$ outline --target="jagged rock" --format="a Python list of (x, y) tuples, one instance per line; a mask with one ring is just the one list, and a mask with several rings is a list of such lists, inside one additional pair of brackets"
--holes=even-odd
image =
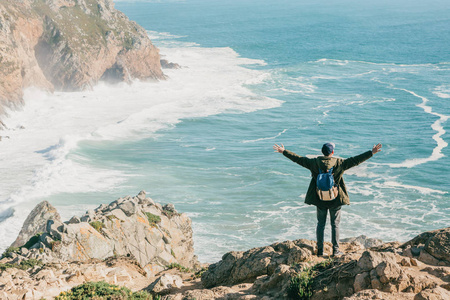
[(199, 289), (189, 290), (183, 293), (179, 293), (174, 295), (169, 295), (163, 296), (162, 300), (176, 300), (193, 299), (204, 300), (219, 299), (238, 300), (262, 299), (266, 300), (268, 298), (263, 298), (253, 295), (245, 294), (239, 291), (239, 288), (221, 286), (210, 289)]
[(284, 299), (288, 296), (286, 292), (288, 288), (290, 283), (290, 279), (295, 272), (289, 265), (280, 264), (271, 276), (263, 276), (259, 278), (254, 282), (253, 289), (259, 294), (266, 294), (271, 291), (270, 295), (276, 299)]
[[(313, 255), (317, 251), (315, 242), (306, 240), (287, 241), (245, 251), (226, 253), (218, 263), (212, 265), (203, 273), (201, 281), (191, 274), (177, 273), (172, 269), (156, 275), (157, 271), (165, 270), (164, 265), (174, 262), (189, 267), (198, 265), (192, 249), (192, 233), (189, 219), (183, 214), (179, 214), (173, 206), (153, 204), (143, 193), (135, 197), (125, 197), (92, 211), (90, 217), (95, 223), (82, 222), (73, 224), (56, 221), (48, 223), (46, 230), (29, 250), (23, 250), (1, 260), (1, 264), (20, 264), (32, 258), (36, 258), (47, 264), (34, 266), (25, 271), (13, 267), (0, 272), (0, 297), (14, 295), (18, 297), (54, 297), (62, 291), (87, 281), (104, 281), (137, 289), (149, 288), (155, 293), (167, 293), (162, 300), (205, 299), (260, 299), (264, 300), (287, 299), (292, 277), (297, 275), (307, 267), (314, 267), (313, 295), (310, 300), (343, 299), (351, 300), (364, 299), (406, 299), (410, 300), (425, 299), (450, 299), (450, 267), (444, 266), (428, 265), (413, 258), (411, 248), (420, 248), (419, 260), (425, 254), (441, 263), (446, 262), (444, 254), (438, 258), (430, 254), (439, 255), (438, 245), (428, 242), (434, 239), (445, 244), (445, 230), (426, 233), (407, 246), (395, 242), (387, 243), (364, 251), (359, 242), (343, 243), (341, 248), (346, 254), (331, 261)], [(61, 241), (54, 240), (55, 232), (61, 233)], [(93, 259), (108, 257), (104, 262)], [(128, 255), (131, 257), (111, 257), (115, 255)]]
[(425, 250), (437, 259), (446, 261), (450, 263), (450, 228), (446, 228), (437, 231), (427, 242), (425, 245)]
[(80, 223), (81, 221), (81, 219), (77, 216), (73, 216), (68, 222), (68, 224), (73, 224)]
[(357, 242), (363, 245), (365, 249), (366, 248), (369, 248), (379, 246), (383, 244), (383, 241), (379, 239), (370, 238), (364, 235), (360, 235), (360, 236), (351, 238), (341, 239), (341, 242), (346, 242), (348, 243)]
[[(43, 233), (45, 234), (40, 235), (39, 240), (39, 242), (45, 245), (45, 247), (50, 248), (52, 247), (52, 244), (54, 241), (48, 233)], [(33, 245), (35, 249), (39, 247), (39, 246), (37, 247)], [(37, 243), (38, 245), (40, 244), (38, 243)]]
[(355, 281), (353, 287), (355, 292), (359, 292), (359, 291), (367, 289), (371, 287), (371, 282), (369, 272), (362, 272), (364, 273), (357, 274), (355, 278)]
[(419, 256), (418, 259), (428, 264), (439, 265), (446, 265), (450, 266), (450, 227), (432, 231), (425, 232), (421, 234), (409, 241), (403, 244), (400, 248), (406, 249), (403, 251), (411, 251), (412, 256)]
[(374, 269), (380, 264), (383, 262), (387, 261), (391, 264), (395, 263), (395, 258), (394, 254), (390, 253), (383, 253), (367, 250), (362, 255), (360, 259), (358, 260), (357, 265), (360, 269), (362, 271), (366, 271), (366, 272)]
[(163, 69), (178, 69), (182, 67), (179, 64), (170, 62), (165, 59), (162, 59), (160, 60), (161, 66)]
[(387, 283), (391, 281), (395, 280), (399, 277), (401, 272), (401, 268), (396, 264), (398, 263), (388, 261), (384, 261), (381, 263), (375, 268), (377, 276), (378, 276), (381, 283)]
[(445, 300), (450, 299), (450, 293), (449, 291), (445, 289), (440, 287), (438, 287), (431, 289), (427, 289), (422, 291), (414, 297), (414, 300)]
[(119, 204), (118, 206), (126, 215), (128, 217), (136, 213), (138, 208), (136, 203), (134, 201), (130, 200), (129, 201), (125, 201)]
[(164, 274), (164, 275), (157, 278), (147, 289), (149, 291), (154, 293), (163, 294), (169, 293), (172, 289), (176, 288), (180, 288), (183, 286), (183, 282), (181, 277), (177, 275), (168, 274)]
[(146, 199), (146, 192), (142, 190), (143, 191), (140, 191), (138, 195), (135, 197), (139, 199), (138, 200), (142, 201), (142, 200)]
[(208, 270), (202, 274), (202, 281), (205, 287), (209, 288), (214, 286), (223, 285), (230, 285), (243, 282), (254, 281), (258, 276), (265, 275), (271, 275), (280, 264), (296, 263), (309, 260), (314, 252), (315, 243), (307, 240), (297, 240), (293, 242), (289, 241), (281, 243), (276, 243), (266, 247), (256, 248), (243, 252), (229, 252), (222, 257), (222, 260), (217, 263), (210, 265)]
[(61, 222), (57, 220), (49, 220), (47, 223), (47, 225), (46, 230), (53, 239), (59, 241), (62, 239), (62, 235), (63, 229), (65, 225)]
[(46, 232), (47, 226), (47, 221), (50, 220), (61, 222), (60, 216), (56, 209), (47, 201), (43, 201), (36, 206), (31, 212), (26, 219), (18, 236), (14, 242), (12, 243), (11, 247), (18, 247), (22, 246), (32, 237), (39, 233)]
[[(143, 204), (138, 204), (139, 197), (145, 197), (145, 193), (137, 197), (128, 197), (119, 199), (108, 205), (103, 205), (102, 209), (90, 210), (81, 218), (92, 222), (63, 223), (59, 220), (50, 220), (44, 228), (43, 233), (32, 247), (29, 256), (33, 256), (46, 262), (85, 261), (93, 258), (102, 259), (116, 255), (129, 255), (136, 258), (142, 268), (146, 269), (149, 274), (153, 274), (164, 269), (167, 264), (177, 263), (189, 268), (194, 268), (198, 264), (197, 259), (194, 255), (191, 221), (185, 214), (178, 214), (172, 204), (164, 206), (172, 212), (170, 219), (160, 207), (144, 201)], [(48, 205), (39, 204), (37, 208), (48, 207)], [(152, 215), (147, 215), (150, 210)], [(148, 218), (153, 215), (153, 219)]]
[[(0, 272), (0, 299), (21, 299), (27, 293), (26, 299), (50, 299), (67, 290), (75, 286), (88, 281), (105, 281), (109, 283), (124, 286), (128, 285), (138, 289), (142, 289), (148, 285), (148, 279), (144, 270), (138, 265), (134, 259), (123, 257), (117, 257), (102, 261), (91, 260), (82, 264), (79, 262), (69, 262), (62, 264), (51, 264), (44, 266), (37, 266), (26, 271), (15, 268), (9, 268)], [(25, 292), (17, 294), (16, 291), (25, 291)]]
[(378, 290), (374, 289), (370, 289), (368, 290), (364, 290), (356, 293), (349, 297), (344, 297), (343, 300), (398, 300), (413, 300), (415, 295), (416, 294), (398, 293), (390, 293), (382, 292)]

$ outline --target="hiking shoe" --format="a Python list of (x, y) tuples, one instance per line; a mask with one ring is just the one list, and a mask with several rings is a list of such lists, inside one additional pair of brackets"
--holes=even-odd
[(339, 250), (335, 251), (333, 251), (333, 255), (331, 256), (335, 257), (339, 257), (345, 254)]

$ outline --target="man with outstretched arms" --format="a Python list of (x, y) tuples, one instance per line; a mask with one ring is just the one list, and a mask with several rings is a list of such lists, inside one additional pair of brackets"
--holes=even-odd
[(350, 204), (348, 193), (343, 178), (344, 172), (349, 169), (360, 164), (371, 157), (375, 154), (381, 151), (382, 144), (374, 145), (372, 149), (359, 155), (345, 159), (333, 157), (335, 145), (332, 143), (325, 143), (322, 148), (323, 156), (312, 158), (303, 157), (285, 149), (284, 144), (272, 146), (275, 151), (281, 153), (294, 162), (310, 170), (312, 177), (306, 196), (305, 203), (317, 206), (317, 219), (318, 221), (316, 231), (317, 238), (318, 256), (323, 256), (324, 231), (326, 222), (327, 212), (330, 211), (330, 217), (332, 232), (333, 256), (338, 256), (343, 254), (339, 249), (339, 227), (341, 212), (341, 206)]

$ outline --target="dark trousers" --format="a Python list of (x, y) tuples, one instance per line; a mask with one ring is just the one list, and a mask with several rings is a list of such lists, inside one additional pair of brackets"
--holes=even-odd
[(339, 250), (339, 226), (341, 214), (341, 206), (334, 208), (321, 208), (317, 207), (317, 218), (318, 222), (316, 231), (317, 239), (317, 246), (319, 252), (323, 252), (324, 238), (324, 233), (326, 222), (327, 214), (328, 210), (330, 211), (331, 231), (332, 237), (333, 253)]

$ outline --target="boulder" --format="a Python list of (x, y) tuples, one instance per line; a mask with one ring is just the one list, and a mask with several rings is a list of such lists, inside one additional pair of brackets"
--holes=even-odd
[(406, 252), (409, 247), (413, 256), (419, 256), (418, 259), (428, 264), (441, 265), (446, 265), (450, 266), (450, 227), (441, 229), (425, 232), (417, 236), (411, 240), (405, 243), (401, 246)]
[(425, 250), (434, 257), (440, 260), (443, 260), (450, 263), (450, 227), (436, 231), (434, 235), (430, 237), (430, 238), (425, 245)]
[(73, 216), (68, 222), (68, 224), (73, 224), (80, 223), (81, 221), (80, 217), (76, 216)]
[(447, 290), (443, 288), (439, 287), (436, 287), (432, 289), (427, 289), (423, 290), (414, 297), (414, 300), (445, 300), (450, 299), (450, 292)]
[(61, 219), (59, 214), (55, 208), (47, 201), (43, 201), (36, 206), (30, 213), (26, 219), (18, 236), (15, 241), (11, 245), (11, 247), (20, 247), (24, 245), (29, 239), (39, 233), (47, 232), (47, 222), (50, 220), (61, 223)]
[(165, 294), (176, 288), (180, 288), (183, 286), (183, 282), (181, 277), (177, 275), (171, 274), (164, 274), (164, 275), (157, 278), (147, 289), (150, 292), (161, 294)]
[(258, 276), (265, 275), (272, 275), (279, 265), (284, 264), (293, 264), (310, 260), (314, 251), (315, 243), (311, 241), (303, 240), (297, 240), (295, 241), (288, 241), (280, 243), (276, 243), (266, 247), (254, 248), (245, 252), (238, 252), (234, 251), (226, 254), (222, 257), (222, 260), (217, 263), (210, 265), (207, 271), (202, 274), (202, 283), (208, 288), (220, 285), (231, 285), (244, 282), (254, 281)]
[(161, 65), (162, 68), (165, 69), (180, 69), (181, 67), (180, 65), (176, 63), (170, 62), (169, 61), (165, 59), (161, 59), (160, 61)]
[(391, 264), (395, 264), (396, 262), (394, 254), (390, 253), (377, 252), (368, 250), (362, 254), (360, 259), (358, 260), (357, 265), (361, 271), (365, 272), (370, 271), (374, 269), (383, 262), (388, 262)]
[(370, 238), (364, 235), (359, 235), (361, 236), (356, 237), (341, 239), (341, 242), (346, 242), (348, 243), (357, 242), (363, 245), (364, 247), (365, 248), (369, 248), (379, 246), (384, 243), (383, 242), (381, 239)]
[(359, 292), (359, 291), (367, 289), (371, 287), (371, 281), (370, 277), (369, 272), (362, 272), (364, 273), (357, 274), (355, 278), (355, 280), (353, 286), (355, 292)]

